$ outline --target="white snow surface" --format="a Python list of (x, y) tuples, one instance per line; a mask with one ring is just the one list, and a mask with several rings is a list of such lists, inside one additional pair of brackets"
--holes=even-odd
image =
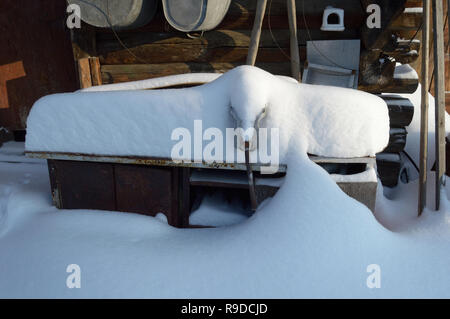
[[(187, 128), (194, 137), (194, 120), (202, 120), (204, 130), (210, 127), (220, 128), (225, 136), (225, 128), (233, 128), (237, 125), (230, 112), (231, 105), (241, 121), (238, 126), (246, 129), (255, 125), (255, 120), (266, 106), (267, 115), (260, 123), (261, 127), (280, 128), (280, 161), (284, 161), (290, 136), (294, 134), (304, 139), (309, 153), (317, 155), (339, 157), (353, 157), (373, 155), (385, 148), (389, 139), (389, 121), (386, 103), (377, 96), (350, 89), (294, 83), (277, 77), (255, 67), (241, 66), (226, 73), (213, 82), (198, 87), (179, 89), (94, 92), (80, 92), (50, 95), (38, 100), (33, 107), (27, 120), (26, 151), (64, 152), (105, 155), (126, 155), (171, 158), (171, 148), (177, 143), (171, 140), (172, 131), (176, 128)], [(179, 159), (192, 160), (187, 156), (181, 153)]]
[[(78, 298), (82, 297), (217, 298), (221, 297), (248, 298), (325, 298), (417, 298), (450, 297), (450, 253), (450, 219), (449, 186), (443, 190), (441, 210), (435, 213), (429, 205), (420, 219), (416, 217), (417, 197), (417, 182), (399, 185), (390, 199), (385, 198), (379, 186), (375, 216), (363, 205), (345, 195), (325, 171), (309, 160), (306, 153), (312, 147), (311, 128), (305, 128), (307, 122), (296, 122), (312, 110), (308, 103), (336, 98), (331, 88), (319, 88), (319, 93), (328, 95), (320, 98), (313, 94), (305, 98), (307, 90), (314, 91), (316, 87), (300, 86), (292, 104), (307, 109), (294, 117), (297, 129), (286, 141), (288, 172), (281, 188), (274, 198), (264, 202), (251, 218), (243, 219), (237, 209), (213, 204), (214, 200), (207, 200), (198, 210), (197, 221), (216, 215), (229, 226), (211, 229), (176, 229), (167, 225), (163, 220), (134, 214), (80, 210), (59, 210), (52, 207), (47, 167), (40, 164), (0, 163), (0, 297)], [(68, 289), (66, 267), (77, 263), (81, 269), (81, 289)], [(380, 265), (381, 287), (369, 289), (367, 267), (373, 264)], [(354, 122), (338, 123), (345, 132)], [(324, 108), (319, 107), (319, 114), (328, 115)], [(330, 116), (326, 124), (336, 124)], [(262, 90), (261, 97), (267, 96), (268, 90)], [(50, 103), (41, 103), (36, 110)], [(234, 216), (226, 215), (229, 210)]]
[[(296, 139), (291, 145), (288, 174), (282, 187), (274, 198), (265, 202), (252, 217), (247, 219), (240, 210), (231, 206), (214, 204), (214, 199), (207, 199), (192, 216), (198, 222), (210, 223), (215, 215), (219, 220), (218, 225), (234, 225), (212, 229), (178, 229), (170, 227), (161, 219), (133, 214), (83, 210), (59, 210), (51, 205), (47, 168), (45, 165), (0, 163), (0, 210), (1, 214), (0, 241), (0, 297), (59, 298), (164, 298), (168, 297), (191, 298), (244, 298), (273, 297), (298, 298), (349, 297), (368, 298), (450, 297), (449, 284), (450, 210), (447, 187), (440, 212), (426, 210), (420, 219), (415, 216), (417, 184), (400, 185), (396, 200), (387, 200), (379, 190), (375, 218), (367, 208), (344, 194), (325, 171), (307, 159), (301, 139)], [(81, 289), (69, 289), (66, 285), (68, 274), (66, 269), (72, 263), (81, 267)], [(378, 264), (381, 270), (381, 288), (369, 289), (366, 284), (368, 276), (367, 265)]]
[(174, 86), (176, 85), (197, 84), (207, 83), (215, 80), (223, 74), (220, 73), (190, 73), (186, 74), (183, 74), (167, 76), (144, 80), (127, 82), (123, 83), (118, 83), (95, 86), (78, 90), (82, 92), (116, 91), (131, 90), (137, 90), (150, 89)]

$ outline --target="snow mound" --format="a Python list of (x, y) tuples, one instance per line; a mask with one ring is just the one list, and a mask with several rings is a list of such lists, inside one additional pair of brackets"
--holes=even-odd
[[(194, 133), (194, 120), (202, 120), (203, 130), (213, 126), (225, 132), (226, 128), (233, 128), (240, 124), (244, 127), (256, 124), (256, 119), (263, 109), (267, 109), (267, 115), (260, 123), (260, 127), (278, 128), (280, 132), (280, 161), (284, 160), (289, 139), (292, 135), (305, 139), (309, 153), (325, 156), (352, 157), (374, 155), (387, 145), (389, 138), (389, 120), (387, 106), (381, 98), (361, 91), (333, 87), (299, 84), (282, 79), (255, 67), (243, 66), (234, 69), (205, 85), (189, 88), (146, 91), (142, 90), (97, 92), (81, 92), (58, 94), (43, 97), (35, 103), (28, 118), (26, 144), (26, 151), (64, 152), (105, 155), (126, 155), (170, 158), (171, 150), (175, 143), (170, 137), (175, 128), (185, 128)], [(231, 106), (239, 118), (241, 123), (236, 123), (231, 114)]]

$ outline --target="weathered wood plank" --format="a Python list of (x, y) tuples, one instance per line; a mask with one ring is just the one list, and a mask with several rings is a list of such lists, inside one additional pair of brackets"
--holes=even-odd
[(91, 57), (89, 58), (89, 62), (91, 77), (91, 81), (93, 86), (103, 85), (102, 84), (101, 75), (101, 71), (99, 59), (98, 57)]
[(291, 67), (291, 71), (292, 77), (299, 81), (301, 80), (300, 67), (300, 56), (298, 43), (297, 36), (297, 26), (296, 9), (295, 0), (288, 0), (288, 15), (290, 35), (290, 49)]
[(251, 33), (247, 59), (246, 64), (250, 65), (254, 65), (256, 61), (257, 53), (259, 48), (261, 33), (261, 28), (265, 13), (266, 10), (267, 0), (258, 0), (257, 5), (257, 9)]
[(430, 19), (430, 0), (424, 0), (423, 5), (423, 12), (424, 16), (422, 34), (422, 53), (421, 86), (421, 105), (420, 128), (420, 143), (419, 166), (419, 183), (418, 206), (418, 215), (420, 216), (426, 204), (427, 174), (428, 143), (428, 127), (429, 97), (428, 93), (429, 63), (429, 51)]
[(385, 92), (394, 93), (413, 93), (417, 90), (418, 84), (418, 79), (410, 78), (403, 79), (399, 78), (394, 78), (391, 82), (386, 85), (381, 86), (379, 85), (359, 85), (358, 89), (372, 93), (381, 93)]
[(405, 9), (402, 14), (400, 14), (398, 18), (395, 19), (389, 27), (390, 30), (416, 30), (421, 26), (422, 22), (423, 15), (422, 11), (421, 11), (417, 9), (422, 9), (420, 8), (405, 8)]
[(89, 58), (82, 58), (78, 60), (78, 72), (80, 88), (87, 88), (92, 86), (92, 82), (91, 75)]
[[(203, 37), (194, 39), (186, 37), (184, 33), (174, 33), (168, 32), (164, 33), (144, 32), (137, 34), (122, 34), (121, 39), (127, 47), (132, 48), (143, 45), (153, 45), (157, 44), (176, 45), (202, 45), (208, 48), (226, 47), (230, 46), (235, 47), (249, 47), (251, 34), (251, 30), (223, 30), (217, 29), (205, 33)], [(311, 30), (310, 35), (313, 40), (328, 40), (351, 39), (359, 39), (359, 34), (358, 30), (348, 30), (341, 32), (323, 32), (319, 30)], [(108, 33), (97, 35), (97, 44), (98, 56), (108, 52), (115, 51), (124, 49), (113, 35)], [(288, 30), (273, 30), (273, 36), (281, 47), (288, 47), (290, 38)], [(276, 45), (269, 31), (264, 29), (261, 33), (260, 47), (275, 47)], [(305, 45), (310, 39), (308, 33), (304, 30), (298, 30), (298, 41), (300, 45)]]
[(436, 162), (435, 187), (435, 191), (436, 211), (440, 208), (441, 189), (445, 183), (445, 129), (445, 72), (444, 49), (444, 39), (443, 32), (444, 28), (443, 17), (443, 4), (441, 0), (437, 0), (432, 2), (433, 13), (434, 47), (435, 97), (435, 126), (436, 130), (435, 139)]
[[(205, 46), (200, 46), (196, 45), (192, 46), (154, 45), (153, 45), (151, 46), (141, 46), (131, 50), (135, 56), (132, 55), (125, 50), (107, 53), (99, 57), (102, 65), (123, 64), (140, 64), (141, 60), (148, 61), (154, 61), (158, 63), (193, 62), (203, 63), (224, 62), (240, 62), (245, 63), (248, 52), (248, 47), (227, 47), (213, 48), (209, 49)], [(282, 53), (278, 47), (272, 48), (260, 48), (258, 54), (258, 62), (287, 62), (289, 54), (289, 48), (284, 48)], [(306, 47), (300, 46), (300, 57), (303, 61), (306, 57)]]

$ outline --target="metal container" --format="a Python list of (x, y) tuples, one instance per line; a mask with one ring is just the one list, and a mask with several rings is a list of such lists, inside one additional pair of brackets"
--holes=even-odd
[(158, 4), (158, 0), (73, 0), (68, 0), (68, 4), (76, 4), (80, 6), (81, 12), (81, 20), (90, 25), (102, 28), (110, 28), (111, 24), (115, 29), (120, 30), (137, 28), (145, 25), (151, 21), (155, 14)]
[(215, 28), (222, 21), (228, 10), (231, 0), (163, 0), (162, 2), (165, 16), (170, 25), (176, 29), (183, 32), (202, 31), (207, 31)]

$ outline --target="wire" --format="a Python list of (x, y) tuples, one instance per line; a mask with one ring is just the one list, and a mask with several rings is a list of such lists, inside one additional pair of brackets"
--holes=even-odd
[(331, 58), (328, 57), (323, 53), (319, 49), (315, 44), (312, 38), (309, 27), (308, 26), (305, 14), (305, 5), (304, 7), (305, 0), (302, 0), (302, 13), (303, 19), (307, 33), (309, 39), (311, 43), (317, 52), (324, 58), (335, 66), (339, 67), (340, 68), (353, 71), (353, 69), (348, 68), (338, 64), (339, 63), (334, 62)]
[(272, 31), (271, 24), (271, 12), (272, 0), (270, 0), (269, 4), (268, 13), (268, 26), (271, 37), (273, 41), (278, 48), (288, 60), (292, 62), (291, 58), (280, 46), (278, 42), (274, 36)]
[[(121, 46), (131, 55), (137, 60), (142, 63), (144, 64), (148, 64), (149, 63), (141, 59), (132, 52), (122, 41), (113, 26), (109, 18), (108, 14), (107, 14), (100, 8), (96, 5), (87, 1), (83, 0), (78, 0), (78, 1), (91, 6), (93, 7), (101, 13), (105, 18), (114, 35)], [(108, 0), (107, 4), (108, 12), (109, 10), (109, 2)]]
[(420, 171), (418, 167), (414, 161), (408, 153), (404, 150), (401, 152), (404, 153), (404, 154), (413, 165), (417, 171), (418, 172), (420, 173)]

